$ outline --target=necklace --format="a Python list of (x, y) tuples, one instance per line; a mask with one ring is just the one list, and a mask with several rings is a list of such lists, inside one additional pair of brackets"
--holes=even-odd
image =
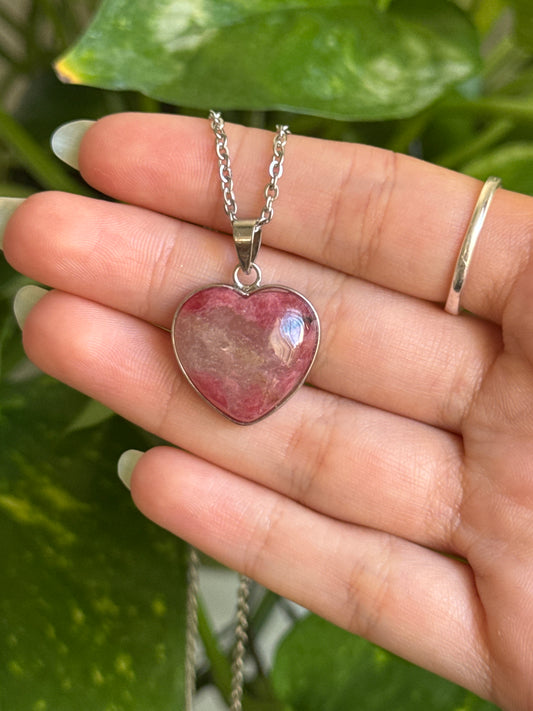
[[(198, 604), (200, 560), (197, 552), (192, 546), (189, 551), (186, 609), (185, 676), (185, 711), (193, 711), (193, 701), (196, 688), (196, 647), (198, 636)], [(234, 645), (232, 655), (230, 701), (230, 711), (242, 711), (242, 705), (244, 690), (244, 666), (246, 646), (248, 639), (248, 624), (249, 602), (251, 581), (246, 575), (240, 575), (237, 596), (237, 607), (235, 619)]]
[(273, 155), (269, 170), (270, 179), (265, 189), (265, 203), (259, 219), (237, 219), (237, 210), (229, 152), (222, 116), (212, 110), (209, 115), (214, 136), (225, 211), (231, 222), (238, 263), (233, 272), (233, 284), (212, 284), (190, 293), (178, 307), (172, 325), (172, 339), (179, 366), (192, 387), (212, 406), (228, 419), (242, 425), (255, 423), (276, 410), (303, 384), (313, 364), (319, 344), (320, 332), (319, 318), (312, 304), (297, 291), (282, 285), (261, 286), (262, 273), (255, 261), (261, 244), (261, 230), (273, 218), (273, 204), (279, 193), (278, 180), (282, 176), (286, 144), (289, 131), (287, 126), (278, 126), (273, 145)]

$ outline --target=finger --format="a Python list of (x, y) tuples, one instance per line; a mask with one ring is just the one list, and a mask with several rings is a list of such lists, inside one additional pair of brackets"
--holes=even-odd
[[(322, 389), (457, 432), (479, 383), (500, 348), (499, 329), (474, 318), (453, 319), (436, 307), (346, 276), (301, 259), (267, 248), (262, 253), (263, 268), (273, 283), (289, 284), (311, 298), (322, 320), (322, 344), (309, 381)], [(60, 193), (44, 193), (27, 200), (10, 221), (4, 240), (4, 252), (15, 268), (44, 283), (100, 302), (169, 328), (176, 306), (187, 292), (231, 274), (235, 260), (233, 245), (208, 231), (135, 207), (108, 203)]]
[(24, 343), (29, 356), (43, 370), (108, 405), (118, 413), (180, 447), (263, 484), (331, 516), (386, 530), (449, 551), (461, 494), (460, 468), (462, 451), (459, 438), (426, 425), (360, 405), (313, 388), (303, 388), (275, 414), (250, 428), (241, 428), (225, 420), (194, 393), (178, 371), (167, 334), (145, 322), (82, 299), (53, 291), (32, 310), (24, 326)]
[(152, 520), (190, 542), (218, 560), (252, 577), (271, 589), (305, 606), (335, 623), (484, 696), (490, 692), (487, 670), (487, 654), (483, 640), (483, 617), (471, 571), (468, 566), (383, 533), (349, 525), (309, 510), (277, 493), (250, 482), (188, 454), (167, 448), (157, 448), (144, 455), (136, 466), (132, 481), (132, 493), (137, 506)]
[[(482, 184), (473, 179), (405, 156), (367, 146), (323, 141), (294, 136), (289, 139), (280, 197), (275, 206), (275, 219), (263, 230), (266, 243), (421, 299), (445, 302), (457, 254)], [(114, 197), (220, 230), (229, 231), (229, 223), (224, 213), (212, 133), (207, 121), (176, 116), (123, 114), (107, 117), (90, 128), (81, 145), (80, 163), (83, 176), (91, 185)], [(462, 305), (476, 314), (499, 321), (508, 293), (528, 254), (531, 243), (532, 198), (499, 190), (488, 214), (462, 297)], [(231, 125), (228, 130), (240, 217), (258, 215), (262, 206), (262, 192), (270, 159), (272, 133)]]
[(532, 512), (533, 500), (533, 317), (531, 306), (533, 295), (533, 262), (531, 260), (517, 282), (505, 308), (502, 327), (504, 336), (505, 350), (493, 366), (465, 424), (465, 461), (464, 494), (460, 525), (457, 530), (456, 539), (468, 556), (477, 577), (477, 589), (490, 624), (487, 639), (493, 650), (494, 686), (507, 701), (507, 708), (531, 708), (533, 658), (529, 652), (533, 635), (533, 564), (531, 554), (533, 543)]

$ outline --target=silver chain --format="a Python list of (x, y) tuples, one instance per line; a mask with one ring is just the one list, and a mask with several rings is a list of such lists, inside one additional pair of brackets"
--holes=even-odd
[(199, 582), (199, 571), (200, 563), (197, 551), (190, 546), (187, 575), (186, 619), (185, 662), (185, 711), (193, 711), (193, 699), (196, 688), (196, 648), (198, 633), (198, 604)]
[[(199, 556), (191, 546), (189, 557), (186, 614), (185, 704), (186, 711), (192, 711), (196, 677), (196, 644), (198, 630)], [(249, 611), (250, 579), (242, 574), (239, 579), (235, 630), (235, 641), (231, 670), (231, 700), (230, 711), (242, 711), (242, 703), (244, 684), (244, 665), (248, 635), (248, 617)], [(223, 119), (219, 112), (210, 111), (209, 116), (215, 137), (216, 152), (219, 162), (219, 172), (224, 202), (224, 209), (232, 224), (237, 221), (237, 206), (235, 198), (231, 165)], [(273, 155), (269, 168), (270, 180), (264, 190), (265, 204), (259, 218), (255, 223), (256, 229), (270, 222), (273, 216), (273, 204), (279, 194), (278, 181), (282, 175), (287, 138), (290, 132), (288, 126), (278, 125), (276, 134), (273, 141)], [(253, 265), (257, 272), (260, 281), (260, 272), (257, 266)]]
[[(193, 711), (193, 701), (196, 688), (196, 647), (198, 635), (198, 605), (200, 560), (197, 551), (191, 546), (189, 552), (186, 609), (185, 679), (185, 711)], [(242, 703), (244, 687), (244, 663), (248, 638), (248, 617), (249, 611), (250, 579), (244, 575), (240, 575), (237, 599), (237, 608), (235, 628), (235, 642), (233, 653), (231, 671), (231, 700), (230, 711), (242, 711)]]
[(235, 630), (235, 643), (231, 670), (232, 674), (231, 683), (231, 702), (230, 711), (241, 711), (244, 686), (244, 662), (248, 637), (248, 621), (249, 607), (250, 579), (244, 575), (240, 575), (237, 602), (237, 614)]
[[(219, 162), (219, 172), (224, 202), (224, 210), (233, 224), (237, 219), (237, 209), (230, 158), (228, 150), (227, 136), (224, 130), (224, 120), (219, 112), (210, 111), (209, 116), (215, 137), (216, 152)], [(277, 131), (273, 141), (273, 156), (269, 168), (270, 180), (264, 190), (265, 203), (260, 216), (256, 223), (257, 227), (263, 226), (270, 222), (273, 216), (273, 204), (279, 193), (278, 181), (283, 173), (283, 165), (287, 140), (290, 133), (288, 126), (284, 125), (277, 125)]]

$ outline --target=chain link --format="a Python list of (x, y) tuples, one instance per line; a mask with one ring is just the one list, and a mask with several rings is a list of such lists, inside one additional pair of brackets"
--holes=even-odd
[(231, 700), (230, 711), (242, 711), (242, 703), (244, 687), (244, 664), (246, 651), (246, 647), (248, 640), (248, 624), (250, 587), (251, 583), (250, 579), (244, 575), (240, 575), (237, 602), (237, 613), (235, 631), (235, 644), (231, 669)]
[(185, 667), (185, 711), (193, 711), (193, 701), (196, 685), (196, 647), (198, 632), (198, 607), (199, 575), (200, 561), (197, 551), (190, 546), (189, 555), (187, 577), (186, 624)]
[[(232, 223), (237, 220), (237, 206), (235, 197), (231, 165), (227, 141), (227, 136), (224, 130), (224, 120), (219, 112), (210, 111), (209, 116), (215, 137), (216, 152), (219, 162), (219, 170), (225, 211)], [(258, 228), (269, 223), (273, 216), (273, 204), (279, 194), (278, 180), (283, 175), (283, 165), (287, 140), (290, 133), (288, 126), (284, 125), (278, 125), (276, 134), (273, 141), (273, 156), (269, 168), (270, 180), (264, 190), (265, 203), (260, 216), (256, 223)]]
[[(196, 650), (198, 634), (198, 604), (200, 561), (198, 553), (194, 548), (190, 546), (187, 576), (188, 580), (186, 606), (185, 682), (185, 711), (193, 711), (194, 705), (193, 701), (196, 687)], [(244, 688), (244, 664), (248, 639), (249, 611), (249, 602), (251, 581), (246, 575), (240, 575), (237, 599), (237, 608), (235, 626), (235, 645), (233, 649), (231, 672), (231, 700), (230, 711), (242, 711), (242, 704)]]

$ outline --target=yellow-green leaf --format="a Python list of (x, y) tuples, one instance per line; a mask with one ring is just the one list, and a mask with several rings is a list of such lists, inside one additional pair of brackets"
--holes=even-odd
[(174, 711), (184, 706), (185, 545), (144, 519), (134, 507), (129, 494), (116, 475), (116, 460), (122, 450), (138, 444), (138, 431), (116, 416), (91, 429), (66, 434), (67, 425), (84, 401), (84, 397), (43, 376), (23, 385), (0, 384), (0, 537), (2, 548), (2, 581), (0, 591), (0, 709), (12, 711), (143, 711)]

